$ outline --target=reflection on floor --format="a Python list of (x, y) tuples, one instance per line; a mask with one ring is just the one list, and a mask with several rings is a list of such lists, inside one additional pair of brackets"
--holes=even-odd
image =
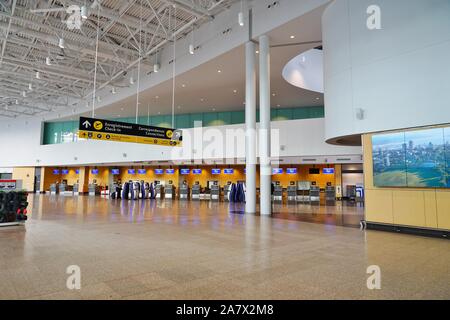
[(340, 201), (331, 201), (327, 202), (322, 199), (320, 203), (291, 203), (293, 202), (279, 203), (275, 202), (273, 205), (273, 216), (277, 218), (325, 224), (330, 225), (337, 225), (349, 227), (360, 227), (360, 221), (364, 219), (364, 208), (362, 202)]
[[(363, 231), (353, 228), (283, 219), (228, 213), (242, 211), (242, 206), (208, 202), (118, 201), (97, 198), (52, 196), (31, 196), (32, 214), (25, 227), (0, 228), (0, 298), (21, 299), (278, 299), (377, 299), (381, 298), (396, 299), (450, 298), (450, 242), (446, 240), (374, 231)], [(78, 265), (81, 269), (81, 290), (68, 290), (66, 268), (71, 265)], [(381, 290), (367, 289), (367, 268), (372, 265), (381, 267)]]

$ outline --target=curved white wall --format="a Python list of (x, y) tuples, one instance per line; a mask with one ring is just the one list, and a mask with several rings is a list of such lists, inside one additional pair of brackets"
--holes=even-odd
[[(325, 9), (322, 20), (324, 57), (325, 124), (325, 135), (327, 140), (349, 135), (395, 129), (446, 123), (450, 122), (450, 0), (336, 0)], [(367, 8), (374, 3), (381, 8), (381, 30), (368, 30), (367, 25)], [(364, 119), (358, 120), (356, 115), (359, 108), (364, 111)]]

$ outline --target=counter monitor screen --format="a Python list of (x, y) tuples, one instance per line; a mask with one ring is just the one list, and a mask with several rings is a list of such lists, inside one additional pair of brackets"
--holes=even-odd
[(61, 172), (57, 169), (54, 169), (53, 172), (54, 175), (57, 175)]
[(227, 174), (233, 174), (234, 173), (234, 169), (224, 169), (224, 173)]
[(146, 169), (138, 169), (138, 174), (142, 174), (140, 175), (146, 174)]
[(287, 168), (286, 171), (287, 174), (297, 174), (297, 168)]
[(202, 169), (193, 169), (193, 174), (201, 174), (202, 173)]
[(174, 174), (175, 170), (176, 169), (166, 169), (166, 174)]
[(323, 168), (323, 174), (334, 174), (334, 168)]
[(64, 175), (66, 175), (70, 172), (69, 171), (68, 169), (64, 169), (60, 172)]
[(272, 174), (276, 175), (277, 174), (281, 174), (283, 173), (283, 169), (281, 168), (273, 168), (272, 170)]
[(160, 175), (164, 173), (164, 170), (162, 169), (156, 169), (154, 170), (155, 174)]
[(120, 170), (118, 169), (112, 169), (111, 171), (112, 175), (119, 175), (120, 174)]
[(190, 173), (190, 169), (180, 169), (180, 174), (185, 175), (189, 174)]
[(128, 169), (128, 174), (134, 175), (136, 173), (135, 169)]
[(97, 169), (92, 169), (91, 172), (93, 175), (97, 175), (99, 172), (99, 170)]
[(221, 169), (212, 169), (212, 174), (220, 174), (221, 173)]
[(309, 170), (309, 174), (312, 175), (316, 174), (320, 174), (320, 169), (318, 168), (310, 168)]

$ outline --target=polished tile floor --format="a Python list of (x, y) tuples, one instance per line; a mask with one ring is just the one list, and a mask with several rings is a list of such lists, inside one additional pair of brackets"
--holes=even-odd
[[(362, 231), (357, 228), (232, 213), (242, 211), (242, 206), (208, 202), (124, 201), (95, 198), (36, 195), (30, 197), (31, 217), (25, 226), (0, 228), (0, 298), (5, 299), (382, 299), (450, 299), (450, 242), (446, 240), (374, 231)], [(81, 269), (81, 290), (68, 290), (66, 268), (70, 265), (78, 265)], [(371, 264), (381, 268), (381, 290), (368, 290), (366, 283), (369, 275), (365, 272)]]

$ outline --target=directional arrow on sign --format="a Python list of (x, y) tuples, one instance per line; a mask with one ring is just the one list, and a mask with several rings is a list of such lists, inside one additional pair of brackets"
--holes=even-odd
[(83, 124), (83, 125), (86, 129), (90, 127), (91, 125), (91, 123), (90, 122), (86, 120)]

